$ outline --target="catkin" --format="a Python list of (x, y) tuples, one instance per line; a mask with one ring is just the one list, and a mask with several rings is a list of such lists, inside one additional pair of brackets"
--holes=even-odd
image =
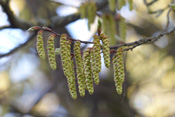
[(119, 22), (119, 30), (120, 34), (119, 35), (121, 39), (121, 40), (125, 41), (126, 39), (126, 25), (125, 20), (122, 16)]
[(73, 99), (76, 99), (77, 97), (75, 82), (75, 77), (74, 73), (75, 75), (73, 60), (71, 60), (70, 48), (70, 44), (71, 44), (69, 40), (67, 40), (67, 36), (66, 34), (62, 34), (60, 38), (60, 52), (62, 63), (64, 73), (67, 79), (69, 90), (70, 94)]
[(93, 48), (91, 48), (90, 53), (90, 57), (91, 61), (90, 59), (91, 64), (91, 68), (93, 75), (94, 82), (97, 86), (99, 83), (99, 73), (95, 70), (97, 69), (96, 66), (95, 61), (94, 52)]
[(74, 45), (74, 55), (76, 64), (76, 68), (78, 83), (78, 85), (80, 96), (84, 96), (85, 94), (85, 79), (84, 72), (83, 63), (81, 55), (80, 44), (81, 44), (80, 41), (76, 41), (76, 43)]
[(108, 22), (107, 15), (103, 14), (105, 15), (102, 15), (102, 29), (103, 33), (107, 34), (108, 28)]
[(124, 71), (123, 56), (123, 48), (119, 48), (116, 53), (113, 57), (112, 61), (113, 60), (114, 77), (115, 84), (117, 93), (120, 94), (122, 93), (122, 85), (124, 81), (125, 74)]
[(100, 36), (103, 44), (102, 43), (103, 50), (103, 54), (105, 66), (108, 68), (110, 65), (110, 48), (108, 47), (110, 47), (109, 43), (109, 39), (107, 38), (109, 38), (106, 34), (102, 33)]
[(37, 35), (37, 41), (36, 45), (37, 51), (40, 57), (40, 58), (45, 59), (45, 52), (44, 48), (43, 35), (43, 30), (40, 30)]
[(114, 18), (112, 14), (110, 14), (109, 16), (108, 14), (109, 22), (109, 26), (108, 24), (109, 28), (109, 35), (110, 39), (109, 42), (110, 40), (110, 45), (115, 45), (116, 44), (116, 40), (115, 36), (116, 32), (116, 24)]
[(83, 4), (81, 4), (80, 9), (80, 15), (81, 19), (86, 18), (87, 14), (86, 8), (87, 10), (87, 4), (85, 3)]
[(98, 35), (94, 35), (93, 43), (94, 43), (93, 49), (94, 53), (94, 59), (95, 57), (94, 61), (96, 65), (96, 70), (98, 73), (101, 72), (101, 54), (100, 49), (101, 51), (100, 37)]
[(108, 0), (109, 4), (109, 7), (111, 11), (115, 11), (116, 7), (116, 0)]
[(89, 2), (88, 6), (87, 7), (87, 12), (88, 24), (89, 30), (90, 28), (90, 24), (94, 23), (95, 18), (96, 14), (96, 10), (97, 10), (95, 2)]
[(125, 0), (118, 0), (118, 8), (119, 10), (126, 4)]
[(56, 62), (55, 53), (54, 40), (56, 35), (54, 34), (50, 34), (47, 41), (47, 49), (48, 59), (51, 69), (56, 70), (57, 65)]
[(85, 71), (86, 81), (86, 87), (89, 93), (92, 94), (93, 94), (94, 90), (93, 85), (92, 73), (90, 59), (90, 48), (86, 49), (83, 53), (83, 62)]
[(129, 10), (133, 10), (133, 0), (129, 0), (128, 3), (129, 1)]

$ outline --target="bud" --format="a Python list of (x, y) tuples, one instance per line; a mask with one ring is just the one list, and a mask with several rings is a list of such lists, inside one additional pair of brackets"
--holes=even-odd
[(37, 31), (37, 30), (41, 30), (41, 27), (37, 26), (32, 26), (34, 27), (30, 27), (28, 30), (28, 32)]

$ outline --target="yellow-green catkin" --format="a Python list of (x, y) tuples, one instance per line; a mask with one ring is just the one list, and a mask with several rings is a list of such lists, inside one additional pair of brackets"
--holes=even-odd
[(126, 39), (126, 26), (125, 19), (122, 17), (121, 16), (119, 23), (119, 30), (120, 34), (119, 35), (122, 41), (123, 39), (124, 43)]
[(116, 7), (116, 0), (108, 0), (109, 7), (111, 11), (115, 11)]
[(128, 3), (129, 1), (129, 10), (133, 10), (133, 0), (129, 0)]
[(108, 22), (107, 15), (105, 14), (103, 15), (102, 16), (102, 29), (103, 33), (107, 34), (108, 30)]
[(103, 53), (104, 62), (106, 67), (108, 68), (110, 65), (110, 51), (109, 38), (106, 34), (102, 33), (100, 36), (102, 41)]
[(88, 4), (84, 3), (82, 5), (81, 3), (80, 10), (80, 15), (81, 19), (88, 17), (87, 16), (87, 5)]
[(94, 61), (96, 65), (96, 70), (98, 73), (101, 72), (101, 50), (100, 37), (98, 35), (94, 35), (93, 44), (94, 42), (93, 48), (94, 56), (95, 60)]
[(117, 1), (118, 7), (119, 11), (126, 3), (125, 0), (119, 0)]
[(76, 86), (75, 77), (74, 62), (72, 58), (71, 63), (70, 73), (73, 75), (69, 76), (68, 77), (68, 81), (69, 79), (68, 83), (69, 87), (69, 91), (71, 95), (72, 98), (75, 99), (77, 98)]
[(90, 48), (86, 49), (83, 53), (83, 62), (85, 71), (86, 83), (86, 87), (89, 93), (92, 94), (93, 94), (94, 90), (93, 85), (92, 72), (91, 68), (90, 55)]
[(55, 34), (50, 34), (47, 41), (47, 49), (48, 59), (51, 69), (56, 70), (57, 64), (56, 65), (55, 51), (54, 40), (56, 36)]
[(80, 96), (84, 96), (85, 94), (85, 77), (84, 72), (83, 61), (82, 60), (80, 47), (81, 43), (80, 41), (76, 41), (74, 45), (74, 55), (76, 64), (76, 68), (78, 83), (78, 85)]
[(90, 26), (93, 22), (94, 23), (95, 18), (97, 9), (96, 6), (95, 2), (89, 2), (88, 6), (87, 7), (87, 11), (88, 25), (88, 26), (90, 30)]
[(115, 84), (117, 93), (120, 94), (122, 93), (122, 83), (123, 85), (125, 75), (124, 70), (123, 55), (123, 48), (119, 48), (116, 53), (113, 57), (112, 61), (113, 60), (114, 77)]
[(37, 51), (40, 57), (40, 58), (45, 59), (45, 52), (44, 48), (43, 35), (43, 30), (39, 30), (41, 31), (38, 31), (37, 37), (37, 41), (36, 45)]
[(63, 70), (65, 75), (66, 76), (69, 88), (69, 90), (70, 94), (73, 99), (76, 99), (77, 97), (75, 82), (75, 74), (73, 61), (71, 59), (70, 46), (71, 44), (69, 40), (67, 40), (67, 36), (66, 34), (62, 34), (60, 38), (60, 52), (62, 63)]
[(99, 83), (99, 73), (95, 70), (97, 69), (96, 66), (94, 54), (94, 52), (93, 48), (91, 48), (90, 53), (90, 57), (91, 61), (90, 59), (91, 64), (91, 68), (93, 76), (94, 82), (97, 86)]
[(116, 43), (116, 37), (115, 39), (116, 31), (116, 25), (115, 20), (112, 14), (110, 14), (109, 16), (108, 14), (109, 22), (109, 26), (108, 24), (109, 28), (109, 36), (110, 38), (109, 39), (110, 45), (115, 45)]

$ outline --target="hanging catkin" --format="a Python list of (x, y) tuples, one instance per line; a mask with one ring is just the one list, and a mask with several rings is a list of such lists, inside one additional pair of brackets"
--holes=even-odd
[(78, 85), (80, 96), (84, 96), (85, 94), (85, 79), (84, 72), (83, 63), (81, 55), (80, 44), (81, 44), (80, 41), (76, 41), (76, 43), (74, 45), (74, 55), (76, 64), (76, 68), (78, 83)]
[(109, 34), (108, 32), (110, 39), (109, 38), (110, 45), (115, 45), (116, 43), (116, 36), (115, 38), (116, 32), (116, 25), (115, 20), (112, 14), (108, 15), (109, 20), (108, 18), (109, 23), (108, 27), (109, 25)]
[(90, 60), (91, 64), (91, 68), (93, 76), (94, 82), (97, 86), (99, 83), (99, 73), (95, 70), (97, 69), (96, 66), (94, 54), (94, 52), (93, 48), (91, 48), (90, 52), (90, 56), (91, 62)]
[(124, 43), (126, 39), (126, 26), (125, 19), (121, 16), (119, 23), (119, 30), (120, 34), (119, 35), (122, 41), (123, 39)]
[(107, 34), (108, 32), (108, 22), (107, 15), (103, 14), (105, 15), (102, 15), (102, 29), (103, 33)]
[(123, 48), (119, 48), (116, 53), (113, 57), (112, 61), (113, 60), (114, 77), (115, 84), (117, 93), (120, 94), (122, 93), (122, 85), (124, 81), (125, 74), (124, 71), (123, 56)]
[(107, 38), (109, 38), (106, 34), (102, 33), (100, 36), (103, 44), (102, 43), (103, 51), (103, 55), (105, 66), (108, 68), (110, 65), (110, 48), (108, 47), (110, 47), (109, 43), (109, 39)]
[(80, 15), (81, 19), (88, 17), (87, 16), (87, 9), (86, 11), (87, 7), (87, 4), (85, 3), (83, 4), (81, 4), (80, 9)]
[(67, 40), (67, 36), (66, 34), (62, 34), (60, 38), (60, 52), (62, 63), (64, 73), (67, 79), (68, 84), (69, 88), (69, 91), (72, 98), (75, 99), (77, 98), (77, 96), (75, 84), (75, 77), (73, 60), (71, 60), (70, 48), (70, 44), (71, 44), (69, 40)]
[(116, 0), (108, 0), (110, 10), (113, 11), (115, 11), (116, 7)]
[(86, 80), (86, 87), (89, 93), (92, 94), (93, 94), (94, 90), (93, 85), (92, 73), (90, 59), (90, 48), (86, 49), (83, 53), (83, 60), (85, 72)]
[(133, 10), (133, 0), (129, 0), (128, 3), (129, 1), (129, 10)]
[(94, 61), (96, 65), (96, 69), (97, 73), (101, 72), (101, 53), (100, 49), (101, 51), (100, 37), (98, 35), (94, 35), (93, 43), (94, 43), (93, 49), (94, 55), (94, 59), (95, 57)]
[[(38, 31), (37, 37), (37, 41), (36, 46), (38, 54), (40, 57), (40, 58), (45, 59), (45, 52), (44, 48), (43, 35), (43, 30), (39, 30), (41, 31)], [(31, 28), (30, 30), (32, 30)]]
[(51, 69), (56, 70), (57, 64), (56, 65), (55, 51), (54, 40), (56, 35), (54, 34), (50, 34), (47, 41), (47, 49), (48, 59)]
[(88, 26), (90, 30), (90, 26), (93, 22), (94, 23), (95, 18), (96, 14), (96, 10), (97, 10), (95, 2), (89, 2), (88, 6), (87, 7), (87, 11), (88, 25)]
[(119, 10), (126, 4), (125, 0), (119, 0), (117, 1), (118, 5), (118, 8)]

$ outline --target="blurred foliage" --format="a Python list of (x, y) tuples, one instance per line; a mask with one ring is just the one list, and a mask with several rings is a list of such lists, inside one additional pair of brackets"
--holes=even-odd
[[(60, 57), (57, 56), (58, 69), (56, 71), (52, 71), (49, 66), (47, 61), (40, 60), (36, 52), (35, 41), (32, 42), (9, 57), (5, 58), (6, 62), (3, 64), (0, 63), (0, 67), (3, 66), (0, 72), (0, 116), (5, 117), (10, 117), (12, 116), (17, 117), (27, 115), (39, 116), (66, 117), (70, 116), (81, 117), (124, 117), (137, 116), (156, 117), (175, 116), (174, 104), (175, 102), (174, 94), (175, 80), (175, 63), (174, 34), (163, 37), (158, 41), (151, 45), (143, 45), (138, 47), (132, 51), (128, 51), (126, 54), (126, 78), (124, 84), (124, 92), (121, 96), (116, 93), (112, 69), (107, 70), (103, 67), (100, 77), (100, 83), (98, 86), (94, 86), (95, 90), (94, 94), (90, 95), (86, 91), (86, 96), (82, 98), (79, 95), (77, 100), (72, 100), (69, 94), (66, 80), (61, 67)], [(155, 17), (157, 14), (149, 14), (147, 8), (142, 0), (133, 0), (134, 10), (129, 12), (129, 6), (127, 5), (121, 9), (122, 16), (126, 18), (128, 24), (127, 31), (127, 42), (132, 42), (140, 39), (146, 36), (156, 35), (157, 31), (164, 30), (167, 21), (166, 17), (168, 10), (167, 8), (159, 17)], [(10, 0), (10, 5), (16, 16), (20, 19), (29, 22), (35, 23), (39, 21), (47, 22), (53, 16), (57, 16), (56, 9), (62, 7), (61, 3), (48, 0)], [(151, 6), (149, 10), (153, 11), (164, 8), (172, 1), (170, 0), (159, 0)], [(65, 27), (57, 27), (54, 31), (60, 33), (68, 33)], [(172, 13), (170, 19), (171, 23), (174, 18), (174, 13)], [(101, 10), (104, 12), (109, 10), (108, 6)], [(171, 28), (174, 24), (172, 22), (170, 26)], [(148, 0), (146, 1), (150, 2), (153, 0)]]

